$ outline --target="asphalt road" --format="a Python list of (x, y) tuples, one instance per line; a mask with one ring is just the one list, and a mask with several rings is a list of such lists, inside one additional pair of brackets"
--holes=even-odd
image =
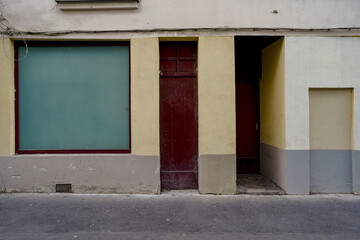
[(19, 239), (33, 240), (46, 239), (154, 239), (158, 240), (167, 239), (195, 239), (200, 240), (219, 239), (223, 240), (232, 239), (334, 239), (338, 240), (353, 239), (360, 239), (360, 196), (348, 195), (277, 196), (251, 196), (247, 195), (227, 196), (199, 195), (193, 192), (171, 192), (161, 195), (93, 195), (71, 194), (0, 194), (0, 240)]

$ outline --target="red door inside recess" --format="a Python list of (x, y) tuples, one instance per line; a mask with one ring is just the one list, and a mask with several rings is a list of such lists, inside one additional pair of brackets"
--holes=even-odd
[(197, 47), (196, 43), (188, 42), (175, 42), (167, 43), (165, 42), (160, 44), (160, 141), (161, 169), (161, 183), (163, 189), (198, 189), (198, 169), (197, 165), (198, 147), (198, 133), (197, 102)]
[(258, 82), (249, 80), (238, 80), (236, 83), (236, 137), (237, 173), (258, 173), (259, 169), (259, 142), (258, 109)]

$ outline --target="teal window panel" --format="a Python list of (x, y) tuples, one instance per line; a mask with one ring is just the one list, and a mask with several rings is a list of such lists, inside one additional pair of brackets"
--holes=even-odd
[[(18, 63), (18, 106), (19, 150), (122, 150), (130, 149), (129, 134), (129, 46), (30, 46), (27, 56)], [(25, 47), (18, 47), (18, 53), (20, 60), (26, 53)]]

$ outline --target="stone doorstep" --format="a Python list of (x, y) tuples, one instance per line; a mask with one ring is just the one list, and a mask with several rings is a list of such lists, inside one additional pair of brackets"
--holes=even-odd
[[(259, 174), (238, 174), (237, 177), (237, 189), (236, 194), (241, 195), (241, 194), (256, 195), (285, 195), (285, 191), (283, 190), (271, 181), (263, 176)], [(195, 189), (189, 189), (185, 190), (165, 190), (160, 193), (171, 196), (186, 195), (202, 195)]]
[(238, 174), (237, 177), (237, 194), (241, 194), (262, 195), (284, 195), (285, 191), (272, 182), (270, 180), (259, 174)]

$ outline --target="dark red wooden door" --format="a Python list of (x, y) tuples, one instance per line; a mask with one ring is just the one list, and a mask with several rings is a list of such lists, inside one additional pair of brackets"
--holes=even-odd
[(161, 169), (161, 183), (163, 189), (197, 189), (198, 185), (197, 159), (198, 153), (198, 133), (197, 102), (197, 47), (196, 43), (188, 42), (185, 43), (173, 42), (171, 43), (161, 43), (160, 48), (160, 141)]
[(237, 171), (239, 173), (257, 173), (259, 168), (259, 151), (258, 110), (258, 83), (254, 81), (236, 81), (236, 137)]

